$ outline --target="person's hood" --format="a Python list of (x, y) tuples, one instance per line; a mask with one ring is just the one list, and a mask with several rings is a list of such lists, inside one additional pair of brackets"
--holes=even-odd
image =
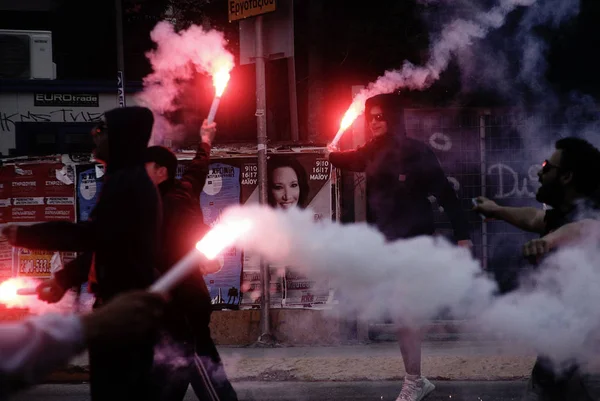
[(370, 113), (370, 109), (375, 106), (379, 106), (385, 116), (388, 126), (388, 135), (404, 137), (406, 133), (404, 109), (402, 106), (398, 95), (394, 94), (380, 94), (367, 99), (365, 103), (365, 131), (370, 137), (370, 131), (368, 117)]
[(107, 165), (107, 171), (112, 171), (127, 167), (144, 164), (145, 152), (151, 136), (154, 120), (153, 114), (148, 108), (136, 106), (131, 107), (117, 108), (105, 112), (105, 119), (107, 127), (108, 138), (109, 158)]

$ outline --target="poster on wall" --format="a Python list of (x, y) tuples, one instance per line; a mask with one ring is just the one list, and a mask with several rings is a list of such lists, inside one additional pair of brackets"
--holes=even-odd
[[(224, 208), (240, 204), (240, 168), (233, 165), (219, 162), (210, 164), (206, 183), (200, 198), (200, 202), (203, 212), (205, 223), (211, 227), (218, 223)], [(205, 279), (213, 304), (217, 307), (236, 307), (240, 304), (241, 290), (242, 252), (236, 248), (229, 248), (219, 256), (220, 269), (215, 273), (206, 275)]]
[[(312, 153), (281, 153), (270, 155), (268, 161), (268, 185), (267, 192), (269, 205), (274, 208), (287, 209), (298, 207), (311, 210), (315, 221), (332, 218), (330, 170), (329, 163), (322, 154)], [(327, 304), (331, 293), (328, 283), (315, 281), (301, 274), (298, 270), (288, 266), (271, 266), (271, 306), (278, 304), (287, 307), (314, 307)], [(258, 202), (257, 161), (253, 159), (245, 159), (240, 162), (242, 203), (246, 204)], [(244, 257), (243, 289), (260, 288), (260, 269), (258, 261), (250, 257)], [(244, 307), (252, 308), (260, 304), (259, 292), (253, 291), (248, 294), (245, 290), (242, 301)]]
[(51, 270), (53, 259), (55, 252), (50, 251), (32, 250), (20, 248), (16, 251), (17, 257), (17, 275), (23, 277), (42, 278), (46, 278), (50, 277), (52, 272)]
[(305, 307), (318, 308), (330, 304), (333, 300), (333, 291), (330, 287), (328, 281), (320, 281), (314, 280), (297, 269), (290, 267), (286, 267), (284, 279), (284, 292), (283, 305), (286, 307)]
[[(90, 215), (96, 204), (102, 187), (103, 181), (102, 179), (104, 170), (102, 165), (96, 164), (77, 165), (77, 181), (76, 195), (77, 203), (77, 221), (89, 221)], [(94, 301), (94, 296), (89, 292), (87, 282), (81, 286), (79, 303), (82, 310), (89, 310)], [(74, 258), (75, 255), (65, 255), (63, 261), (64, 265)]]
[[(311, 210), (314, 214), (314, 220), (330, 219), (332, 211), (331, 200), (330, 166), (328, 161), (322, 154), (312, 153), (283, 153), (270, 155), (268, 159), (268, 201), (269, 205), (276, 208), (287, 209), (293, 207), (298, 207)], [(242, 173), (241, 186), (241, 204), (258, 203), (258, 181), (257, 162), (256, 158), (240, 160), (240, 168)]]
[(0, 236), (0, 281), (13, 276), (12, 262), (13, 256), (12, 251), (12, 247), (4, 236)]
[(10, 222), (11, 208), (11, 192), (13, 172), (14, 170), (10, 167), (2, 167), (0, 170), (0, 224), (2, 224)]
[(77, 167), (77, 197), (78, 221), (86, 221), (89, 219), (91, 212), (95, 206), (102, 186), (102, 175), (99, 176), (96, 165), (91, 164), (89, 165), (82, 165)]
[[(262, 289), (260, 277), (260, 258), (256, 255), (245, 253), (244, 257), (242, 281), (242, 298), (241, 302), (244, 308), (259, 308), (262, 301)], [(271, 265), (270, 268), (270, 304), (272, 308), (281, 308), (283, 305), (283, 277), (286, 269)]]
[[(5, 165), (0, 170), (0, 223), (5, 224), (11, 223), (28, 225), (42, 222), (57, 221), (75, 221), (75, 190), (72, 167), (56, 162), (30, 163)], [(0, 241), (0, 280), (14, 275), (41, 278), (51, 277), (52, 260), (59, 260), (59, 254), (54, 252), (34, 251), (12, 248), (3, 237)]]
[(52, 221), (75, 221), (75, 215), (74, 184), (66, 179), (57, 179), (57, 172), (65, 166), (61, 163), (42, 163), (38, 164), (29, 164), (6, 166), (8, 176), (5, 178), (11, 182), (10, 192), (11, 206), (10, 214), (6, 216), (9, 222), (18, 223), (28, 223)]

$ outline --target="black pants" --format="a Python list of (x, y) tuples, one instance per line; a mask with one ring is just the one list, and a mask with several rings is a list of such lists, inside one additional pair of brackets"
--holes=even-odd
[(157, 349), (157, 356), (154, 369), (155, 385), (162, 401), (180, 401), (184, 399), (188, 386), (191, 385), (198, 399), (202, 401), (237, 401), (237, 395), (227, 377), (221, 360), (215, 345), (210, 336), (203, 336), (197, 339), (195, 348), (190, 342), (175, 341), (170, 335), (165, 335)]
[(561, 369), (561, 373), (557, 373), (551, 361), (543, 357), (538, 357), (532, 371), (531, 377), (529, 381), (528, 388), (523, 400), (556, 401), (591, 401), (593, 400), (590, 390), (586, 384), (586, 378), (581, 373), (576, 364), (572, 364), (571, 366)]
[[(125, 347), (108, 348), (96, 346), (91, 344), (89, 348), (91, 401), (118, 401), (122, 400), (133, 401), (146, 401), (159, 400), (152, 388), (152, 371), (155, 339), (151, 338)], [(98, 307), (102, 302), (97, 302), (94, 307)]]

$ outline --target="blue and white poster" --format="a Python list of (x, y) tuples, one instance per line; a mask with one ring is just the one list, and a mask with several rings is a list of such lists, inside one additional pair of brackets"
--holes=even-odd
[[(212, 227), (219, 222), (223, 210), (231, 206), (240, 204), (240, 168), (231, 165), (222, 163), (210, 163), (209, 172), (205, 186), (200, 198), (200, 203), (203, 211), (205, 223)], [(242, 251), (235, 248), (231, 248), (222, 253), (219, 258), (220, 269), (215, 273), (206, 275), (205, 279), (214, 305), (218, 307), (238, 307), (241, 293)]]
[[(89, 165), (77, 166), (77, 185), (76, 189), (77, 199), (77, 221), (87, 221), (96, 204), (102, 185), (103, 169), (96, 165), (93, 164)], [(79, 312), (90, 311), (94, 302), (94, 296), (88, 291), (88, 283), (84, 283), (81, 287), (80, 292), (80, 297), (78, 301)]]
[(77, 173), (77, 197), (78, 215), (77, 217), (78, 221), (88, 221), (91, 212), (95, 206), (102, 186), (102, 176), (98, 177), (98, 170), (95, 165), (82, 166), (83, 168)]

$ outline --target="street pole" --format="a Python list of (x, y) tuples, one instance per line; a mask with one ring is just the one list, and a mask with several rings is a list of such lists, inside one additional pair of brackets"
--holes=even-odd
[(117, 95), (118, 107), (126, 107), (125, 92), (124, 62), (123, 37), (123, 23), (122, 0), (115, 0), (116, 22), (117, 57)]
[(294, 143), (299, 141), (298, 114), (297, 103), (296, 76), (295, 61), (295, 56), (287, 58), (288, 68), (288, 81), (289, 93), (290, 115), (291, 134), (291, 138)]
[[(267, 205), (267, 136), (266, 111), (265, 57), (263, 31), (263, 17), (260, 15), (255, 18), (255, 55), (256, 77), (256, 105), (257, 131), (258, 184), (259, 194), (259, 203), (263, 205)], [(272, 342), (270, 326), (270, 275), (269, 266), (261, 259), (260, 267), (261, 269), (261, 287), (262, 291), (261, 302), (260, 336), (258, 342), (261, 343), (268, 343)]]
[(296, 69), (295, 63), (294, 28), (294, 0), (290, 0), (290, 11), (291, 15), (290, 20), (289, 41), (293, 50), (291, 56), (287, 58), (288, 84), (290, 114), (291, 138), (293, 142), (299, 142), (299, 136), (298, 114), (297, 97)]

